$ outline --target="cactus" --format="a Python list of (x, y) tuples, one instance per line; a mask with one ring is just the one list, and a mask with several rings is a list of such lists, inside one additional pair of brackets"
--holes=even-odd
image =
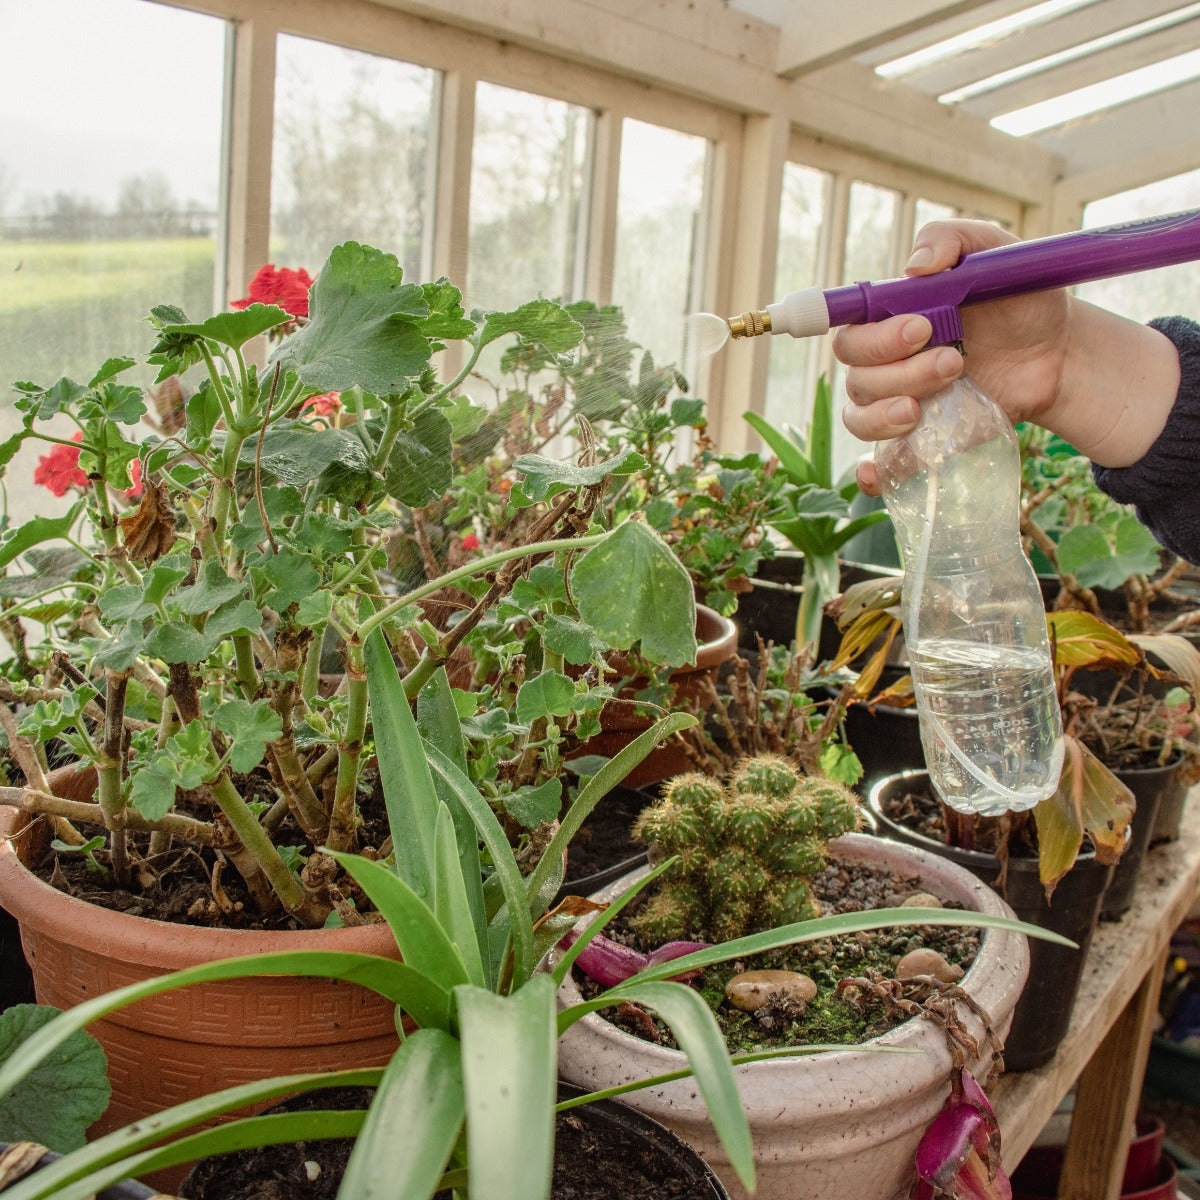
[(781, 756), (763, 754), (740, 762), (725, 785), (699, 773), (679, 776), (667, 785), (659, 802), (643, 812), (634, 827), (634, 836), (650, 845), (652, 862), (676, 855), (679, 859), (652, 898), (632, 922), (641, 937), (656, 943), (688, 937), (722, 941), (817, 915), (811, 880), (826, 864), (828, 839), (858, 828), (862, 820), (856, 796), (848, 789), (823, 777), (805, 776)]

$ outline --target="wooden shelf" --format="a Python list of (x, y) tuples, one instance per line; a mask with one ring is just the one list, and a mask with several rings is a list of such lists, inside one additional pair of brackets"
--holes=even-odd
[(1142, 866), (1132, 907), (1120, 921), (1102, 922), (1094, 935), (1068, 1032), (1054, 1058), (1040, 1069), (1002, 1077), (991, 1095), (1001, 1124), (1004, 1166), (1012, 1171), (1070, 1089), (1078, 1085), (1059, 1200), (1117, 1200), (1129, 1133), (1138, 1104), (1169, 940), (1200, 894), (1200, 788), (1192, 789), (1178, 841), (1153, 847)]

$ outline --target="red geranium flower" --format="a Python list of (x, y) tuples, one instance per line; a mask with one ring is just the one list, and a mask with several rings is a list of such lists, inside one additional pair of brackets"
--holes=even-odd
[[(54, 445), (49, 452), (39, 458), (33, 477), (35, 483), (45, 487), (56, 497), (63, 497), (71, 487), (84, 488), (88, 485), (88, 476), (79, 466), (80, 448), (63, 445)], [(82, 442), (82, 432), (78, 431), (73, 436), (73, 442)]]
[(277, 268), (272, 264), (267, 264), (260, 268), (249, 285), (248, 297), (230, 302), (234, 309), (244, 309), (253, 303), (272, 304), (277, 305), (295, 317), (307, 317), (309, 313), (309, 290), (314, 282), (305, 269)]
[(462, 537), (461, 541), (462, 549), (466, 551), (475, 551), (480, 549), (481, 543), (479, 538), (474, 534), (467, 534)]
[(131, 500), (140, 499), (143, 491), (142, 464), (138, 457), (129, 462), (129, 470), (132, 486), (121, 493), (125, 498)]
[(341, 411), (340, 392), (332, 391), (311, 396), (302, 403), (301, 411), (317, 417), (327, 418)]

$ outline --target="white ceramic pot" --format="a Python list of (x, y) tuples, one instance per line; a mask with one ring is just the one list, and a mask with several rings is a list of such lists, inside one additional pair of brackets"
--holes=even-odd
[[(913, 1175), (913, 1157), (921, 1135), (947, 1098), (951, 1056), (942, 1030), (929, 1021), (918, 1017), (874, 1040), (873, 1044), (919, 1051), (914, 1054), (883, 1054), (860, 1048), (744, 1065), (735, 1069), (753, 1133), (758, 1180), (755, 1200), (893, 1200), (906, 1195)], [(681, 1069), (687, 1064), (681, 1052), (649, 1044), (621, 1030), (595, 1013), (576, 1022), (559, 1040), (559, 1076), (590, 1091)], [(1013, 915), (998, 895), (964, 869), (927, 852), (868, 835), (850, 834), (832, 843), (836, 856), (878, 863), (920, 880), (919, 889), (983, 913)], [(1028, 971), (1028, 946), (1023, 934), (989, 929), (961, 985), (989, 1016), (994, 1030), (1005, 1033)], [(698, 1149), (736, 1198), (745, 1197), (717, 1140), (694, 1082), (687, 1079), (623, 1095), (621, 1099), (667, 1125)], [(960, 1002), (959, 1014), (985, 1056), (968, 1064), (978, 1077), (985, 1076), (990, 1056), (981, 1021)], [(581, 995), (569, 977), (558, 996), (564, 1006), (579, 1002)], [(636, 872), (599, 893), (598, 899), (612, 898), (637, 877)]]

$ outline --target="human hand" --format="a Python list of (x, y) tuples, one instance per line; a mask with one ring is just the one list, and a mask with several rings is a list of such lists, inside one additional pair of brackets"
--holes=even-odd
[[(1073, 302), (1064, 290), (1024, 295), (963, 308), (964, 344), (973, 380), (1002, 408), (1013, 422), (1031, 420), (1046, 423), (1060, 393)], [(844, 379), (850, 401), (843, 411), (844, 426), (855, 436), (868, 442), (906, 435), (920, 419), (919, 401), (935, 394), (964, 372), (964, 356), (951, 346), (926, 347), (932, 329), (926, 317), (900, 314), (874, 324), (841, 327), (834, 336), (833, 352), (849, 368)], [(910, 276), (931, 274), (954, 266), (963, 255), (1018, 240), (990, 222), (951, 219), (928, 224), (918, 232), (905, 274)], [(880, 489), (873, 462), (863, 462), (858, 469), (858, 484), (867, 494), (878, 495)]]

